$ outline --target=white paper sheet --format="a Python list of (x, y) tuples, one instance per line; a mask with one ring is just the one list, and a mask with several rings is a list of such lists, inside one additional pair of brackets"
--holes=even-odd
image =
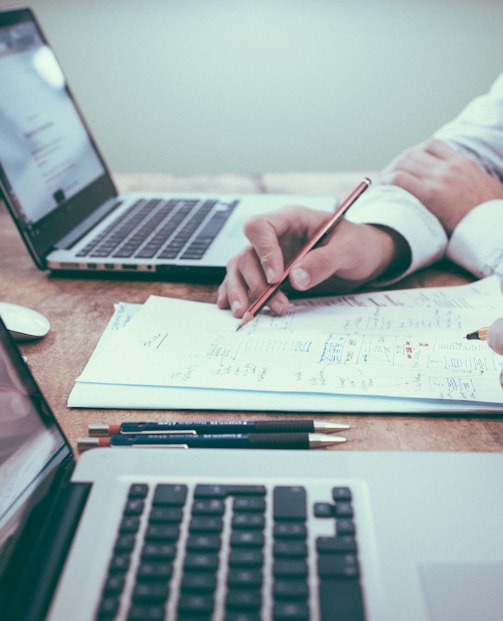
[(503, 396), (499, 382), (501, 359), (482, 342), (465, 340), (466, 333), (488, 324), (502, 313), (498, 279), (492, 277), (464, 287), (416, 289), (296, 301), (285, 318), (274, 317), (265, 312), (236, 333), (237, 320), (214, 305), (152, 296), (143, 306), (119, 305), (93, 356), (77, 381), (69, 400), (70, 407), (87, 407), (307, 411), (425, 412), (430, 411), (501, 411)]

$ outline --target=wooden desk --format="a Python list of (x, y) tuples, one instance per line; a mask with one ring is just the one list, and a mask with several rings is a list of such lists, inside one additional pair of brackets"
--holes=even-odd
[[(22, 349), (38, 382), (65, 432), (75, 448), (77, 436), (87, 436), (87, 423), (118, 422), (123, 420), (172, 419), (188, 418), (202, 420), (209, 418), (206, 412), (168, 412), (73, 410), (67, 409), (66, 402), (75, 380), (84, 367), (111, 315), (116, 301), (143, 302), (152, 294), (172, 296), (213, 303), (216, 297), (216, 286), (132, 280), (98, 280), (55, 277), (37, 270), (27, 252), (4, 206), (0, 204), (0, 300), (29, 306), (43, 312), (50, 320), (52, 328), (48, 336), (38, 343), (23, 345)], [(334, 418), (351, 424), (345, 449), (372, 450), (406, 450), (499, 451), (503, 449), (503, 423), (500, 417), (460, 417), (364, 415), (338, 415)], [(123, 174), (115, 176), (122, 191), (140, 189), (184, 191), (327, 193), (344, 196), (361, 180), (363, 173), (346, 174), (286, 174), (198, 176), (183, 177), (170, 175)], [(467, 274), (448, 265), (441, 265), (414, 275), (401, 283), (399, 287), (453, 285), (469, 282)], [(213, 418), (266, 418), (267, 414), (237, 413), (211, 413)]]

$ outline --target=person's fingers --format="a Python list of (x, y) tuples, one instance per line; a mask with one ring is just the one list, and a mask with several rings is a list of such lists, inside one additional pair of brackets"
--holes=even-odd
[(284, 263), (283, 253), (280, 245), (279, 238), (289, 226), (281, 216), (280, 212), (267, 215), (266, 218), (262, 216), (250, 219), (245, 225), (244, 232), (253, 247), (267, 282), (270, 284), (278, 281), (283, 273)]
[[(239, 318), (243, 316), (250, 304), (250, 300), (254, 299), (260, 295), (267, 285), (263, 272), (256, 256), (252, 249), (248, 249), (229, 261), (226, 276), (219, 288), (217, 298), (217, 305), (221, 308), (230, 308), (235, 317)], [(269, 302), (270, 308), (277, 314), (282, 315), (288, 311), (288, 299), (284, 293), (278, 292)]]
[(282, 277), (285, 265), (303, 246), (327, 219), (330, 215), (325, 212), (300, 206), (288, 206), (269, 214), (250, 219), (244, 227), (244, 232), (253, 247), (266, 279), (269, 284), (278, 282)]

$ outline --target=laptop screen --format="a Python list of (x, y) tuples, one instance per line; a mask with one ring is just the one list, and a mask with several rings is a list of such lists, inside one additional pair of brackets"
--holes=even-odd
[(4, 325), (0, 318), (0, 515), (0, 566), (8, 556), (5, 552), (32, 504), (32, 500), (37, 494), (37, 490), (55, 470), (58, 464), (72, 453), (49, 408), (15, 346), (8, 335)]
[(65, 201), (71, 198), (104, 173), (103, 166), (91, 143), (80, 118), (66, 90), (65, 78), (52, 51), (43, 41), (33, 22), (27, 21), (4, 27), (0, 31), (0, 82), (2, 86), (2, 96), (0, 100), (0, 168), (2, 176), (17, 199), (20, 213), (28, 224), (35, 224)]
[(117, 195), (112, 179), (70, 91), (60, 66), (30, 8), (0, 10), (0, 187), (1, 193), (37, 265), (45, 269), (45, 255), (77, 227), (100, 206)]

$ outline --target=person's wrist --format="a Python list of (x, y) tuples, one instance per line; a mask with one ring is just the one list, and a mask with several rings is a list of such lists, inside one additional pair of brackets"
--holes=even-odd
[(379, 225), (372, 225), (379, 234), (378, 241), (380, 247), (379, 254), (379, 260), (375, 271), (372, 276), (372, 280), (379, 278), (391, 279), (396, 275), (405, 272), (409, 266), (411, 261), (411, 253), (409, 245), (403, 237), (393, 229)]

